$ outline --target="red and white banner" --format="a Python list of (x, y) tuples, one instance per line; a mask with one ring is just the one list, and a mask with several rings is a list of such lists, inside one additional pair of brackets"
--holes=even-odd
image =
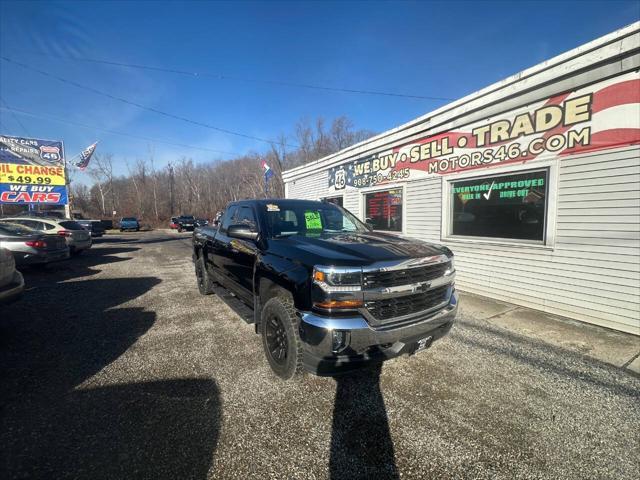
[(636, 144), (640, 144), (640, 73), (632, 72), (627, 74), (553, 97), (541, 102), (514, 110), (509, 113), (470, 124), (460, 129), (423, 138), (365, 158), (358, 159), (329, 169), (329, 186), (338, 190), (349, 186), (360, 188), (385, 183), (412, 180), (433, 175), (442, 175), (515, 163), (525, 163), (572, 154)]

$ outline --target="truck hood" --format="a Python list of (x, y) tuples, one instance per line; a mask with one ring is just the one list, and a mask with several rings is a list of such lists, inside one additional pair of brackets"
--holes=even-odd
[(325, 234), (316, 237), (295, 235), (285, 238), (269, 240), (269, 250), (286, 258), (294, 258), (308, 265), (322, 265), (363, 266), (380, 261), (401, 260), (438, 255), (445, 253), (450, 254), (448, 248), (413, 239), (409, 239), (395, 235), (369, 232), (363, 233)]

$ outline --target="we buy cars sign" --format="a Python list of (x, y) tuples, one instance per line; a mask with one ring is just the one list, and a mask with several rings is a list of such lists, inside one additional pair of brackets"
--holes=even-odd
[(403, 182), (438, 175), (456, 174), (470, 170), (491, 168), (507, 164), (526, 163), (549, 159), (558, 159), (572, 154), (640, 144), (640, 73), (636, 71), (605, 80), (583, 88), (563, 93), (490, 118), (486, 118), (452, 130), (416, 139), (380, 152), (333, 167), (329, 171), (329, 187), (338, 190), (348, 187), (363, 188), (385, 183)]
[(65, 165), (63, 145), (62, 141), (55, 141), (0, 135), (0, 204), (38, 204), (63, 205), (68, 203), (65, 173)]

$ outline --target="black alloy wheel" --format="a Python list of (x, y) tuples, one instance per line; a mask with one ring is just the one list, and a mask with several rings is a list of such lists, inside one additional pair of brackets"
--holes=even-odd
[(265, 332), (268, 351), (273, 361), (279, 365), (285, 365), (287, 358), (288, 343), (285, 329), (282, 322), (278, 316), (271, 316), (267, 321), (265, 326), (266, 332)]
[(262, 308), (260, 330), (266, 358), (273, 372), (282, 379), (288, 380), (302, 372), (302, 343), (299, 336), (298, 327), (298, 320), (293, 300), (288, 292), (283, 292), (277, 296), (269, 299)]

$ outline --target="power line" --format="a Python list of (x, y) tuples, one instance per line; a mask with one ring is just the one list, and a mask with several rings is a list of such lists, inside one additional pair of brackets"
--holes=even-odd
[[(12, 112), (11, 112), (14, 119), (22, 129), (28, 137), (32, 137), (31, 136), (29, 132), (16, 115)], [(0, 103), (1, 103), (11, 111), (10, 107), (2, 97), (1, 95), (0, 98)]]
[[(170, 118), (176, 119), (191, 124), (228, 134), (267, 143), (271, 145), (278, 142), (246, 134), (217, 127), (195, 120), (191, 119), (143, 105), (133, 101), (114, 95), (99, 90), (50, 73), (20, 62), (16, 61), (4, 56), (0, 56), (1, 59), (9, 63), (17, 65), (27, 70), (33, 71), (47, 77), (53, 78), (59, 81), (91, 92), (126, 104)], [(293, 148), (299, 148), (299, 146), (294, 144), (284, 144)]]
[(383, 96), (438, 101), (451, 101), (455, 98), (433, 96), (417, 95), (389, 92), (325, 86), (276, 80), (247, 78), (197, 71), (188, 71), (175, 68), (154, 66), (128, 63), (81, 57), (72, 57), (41, 52), (26, 52), (47, 57), (115, 66), (170, 73), (198, 78), (209, 78), (219, 80), (224, 80), (239, 81), (251, 83), (259, 83), (289, 87), (303, 88), (334, 92)]
[(0, 110), (4, 110), (41, 119), (53, 121), (80, 127), (95, 131), (101, 131), (110, 134), (133, 138), (148, 141), (187, 148), (217, 153), (221, 153), (229, 155), (235, 155), (240, 156), (240, 154), (236, 153), (195, 146), (176, 142), (172, 142), (164, 140), (160, 140), (155, 138), (137, 135), (114, 131), (67, 120), (64, 120), (54, 116), (38, 114), (18, 109), (13, 109), (4, 107), (0, 107)]

